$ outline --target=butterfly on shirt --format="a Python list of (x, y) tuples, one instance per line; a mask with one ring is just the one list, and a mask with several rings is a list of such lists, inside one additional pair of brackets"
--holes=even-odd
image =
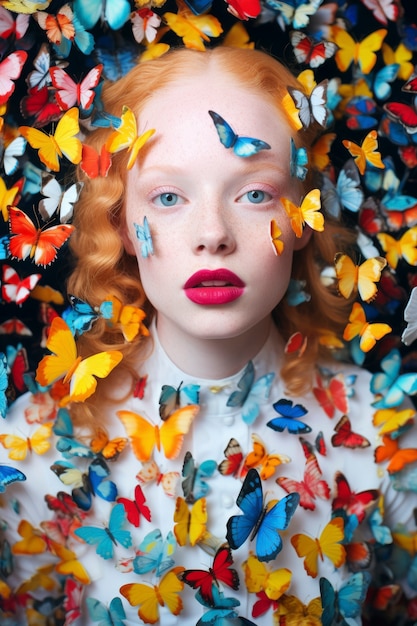
[(184, 546), (188, 541), (191, 546), (196, 545), (203, 537), (206, 532), (207, 512), (206, 501), (205, 497), (198, 499), (190, 508), (182, 497), (177, 497), (175, 510), (173, 519), (175, 523), (173, 531), (179, 545)]
[(230, 517), (227, 523), (227, 530), (226, 539), (232, 549), (238, 549), (249, 537), (251, 541), (256, 538), (255, 554), (260, 561), (268, 561), (275, 558), (282, 548), (282, 540), (278, 532), (287, 528), (299, 503), (300, 497), (297, 493), (292, 493), (271, 505), (269, 504), (264, 505), (262, 484), (260, 476), (255, 469), (251, 469), (247, 474), (236, 502), (243, 514)]
[(324, 561), (324, 555), (332, 562), (335, 568), (339, 568), (345, 563), (346, 557), (346, 552), (345, 548), (342, 544), (344, 537), (344, 521), (342, 517), (334, 517), (323, 529), (319, 537), (313, 538), (305, 534), (301, 533), (296, 534), (291, 537), (291, 542), (299, 557), (304, 559), (304, 567), (309, 577), (316, 578), (318, 574), (318, 560)]
[[(244, 572), (246, 587), (249, 592), (258, 594), (263, 591), (269, 600), (278, 600), (288, 589), (291, 583), (292, 574), (290, 570), (286, 568), (280, 568), (271, 572), (264, 563), (251, 554), (246, 561), (241, 565)], [(253, 612), (253, 617), (258, 616)]]
[(250, 157), (262, 150), (271, 149), (270, 145), (264, 141), (259, 139), (237, 135), (227, 121), (214, 111), (209, 110), (208, 112), (214, 124), (221, 143), (227, 149), (232, 148), (235, 154), (240, 157)]
[(126, 515), (127, 520), (136, 527), (140, 526), (141, 516), (149, 522), (151, 519), (151, 511), (147, 505), (145, 496), (140, 485), (136, 485), (134, 492), (134, 500), (123, 497), (118, 497), (117, 502), (123, 505)]
[(241, 378), (237, 383), (238, 389), (231, 394), (227, 401), (227, 406), (234, 407), (242, 407), (242, 419), (247, 424), (251, 424), (255, 421), (259, 414), (260, 408), (262, 401), (268, 399), (270, 391), (275, 374), (271, 373), (266, 374), (255, 381), (255, 369), (252, 361), (249, 361), (245, 368)]
[(103, 527), (83, 526), (75, 530), (74, 534), (90, 545), (96, 545), (96, 553), (104, 559), (108, 559), (112, 558), (114, 551), (114, 546), (121, 544), (128, 549), (132, 544), (131, 532), (123, 528), (126, 521), (125, 511), (122, 503), (114, 505), (111, 511), (108, 526)]
[(54, 422), (53, 429), (54, 434), (59, 437), (56, 443), (56, 448), (64, 457), (68, 459), (76, 456), (86, 458), (92, 457), (93, 453), (89, 446), (80, 441), (75, 437), (72, 419), (69, 411), (63, 407), (58, 410), (57, 416)]
[(86, 604), (89, 616), (92, 622), (99, 622), (100, 626), (124, 626), (126, 617), (125, 611), (120, 598), (115, 596), (110, 602), (108, 607), (100, 601), (91, 596), (86, 598)]
[(147, 534), (136, 549), (136, 556), (132, 563), (134, 572), (142, 575), (150, 572), (154, 572), (158, 578), (165, 572), (174, 566), (175, 560), (172, 558), (176, 548), (176, 540), (172, 531), (169, 531), (165, 539), (163, 539), (160, 529), (155, 529)]
[(172, 498), (177, 496), (177, 485), (180, 479), (180, 475), (179, 472), (172, 471), (168, 472), (162, 472), (156, 462), (152, 459), (149, 460), (142, 463), (142, 467), (137, 474), (136, 477), (141, 484), (146, 485), (155, 482), (157, 486), (161, 486), (165, 494)]
[(358, 572), (353, 574), (342, 584), (338, 590), (335, 590), (331, 582), (324, 577), (320, 578), (320, 588), (323, 610), (321, 619), (323, 626), (331, 626), (335, 623), (348, 624), (347, 619), (358, 617), (361, 613), (363, 604), (371, 578), (369, 572)]
[(377, 408), (392, 408), (400, 405), (403, 401), (406, 395), (413, 395), (417, 393), (417, 374), (408, 372), (401, 373), (402, 359), (399, 350), (395, 348), (388, 353), (381, 361), (380, 366), (382, 371), (372, 375), (370, 389), (377, 396), (373, 406)]
[(375, 449), (375, 461), (378, 463), (389, 461), (386, 468), (391, 477), (404, 470), (407, 466), (416, 462), (417, 460), (417, 451), (414, 447), (404, 448), (400, 448), (398, 440), (393, 438), (388, 435), (383, 435), (381, 444)]
[(367, 438), (360, 434), (352, 430), (350, 419), (347, 415), (343, 415), (335, 426), (336, 433), (331, 437), (331, 442), (334, 447), (338, 447), (342, 446), (351, 449), (370, 447), (371, 443)]
[(166, 419), (173, 413), (181, 407), (192, 404), (197, 406), (199, 403), (199, 396), (200, 386), (195, 384), (188, 384), (183, 386), (183, 381), (177, 388), (170, 385), (163, 385), (161, 391), (159, 399), (159, 414), (162, 420)]
[(23, 460), (27, 457), (28, 453), (35, 453), (39, 455), (43, 455), (50, 449), (51, 445), (50, 439), (52, 434), (53, 422), (46, 422), (38, 427), (30, 436), (24, 437), (18, 435), (8, 434), (4, 433), (0, 435), (0, 442), (5, 449), (9, 450), (8, 457), (14, 460)]
[(307, 424), (299, 420), (299, 418), (307, 414), (307, 409), (303, 406), (299, 404), (293, 404), (292, 400), (281, 399), (276, 402), (273, 405), (274, 410), (278, 413), (279, 417), (275, 417), (267, 423), (267, 426), (278, 432), (283, 432), (286, 428), (290, 434), (303, 434), (311, 432), (311, 427)]
[(200, 498), (205, 497), (209, 491), (209, 486), (205, 479), (210, 478), (214, 473), (217, 468), (217, 463), (213, 460), (207, 460), (197, 465), (190, 451), (187, 451), (185, 455), (182, 471), (183, 480), (182, 483), (182, 487), (186, 503), (193, 503)]
[(336, 409), (346, 415), (349, 411), (349, 398), (354, 394), (354, 390), (353, 386), (356, 379), (355, 375), (346, 376), (342, 373), (332, 374), (329, 370), (322, 369), (317, 369), (315, 383), (313, 387), (314, 396), (329, 418), (333, 418), (335, 414)]
[(339, 510), (345, 511), (347, 515), (355, 514), (357, 517), (360, 524), (365, 517), (367, 509), (376, 501), (379, 495), (378, 490), (372, 489), (359, 492), (352, 491), (348, 481), (342, 472), (338, 471), (335, 476), (335, 480), (336, 494), (332, 502), (332, 509), (335, 514)]

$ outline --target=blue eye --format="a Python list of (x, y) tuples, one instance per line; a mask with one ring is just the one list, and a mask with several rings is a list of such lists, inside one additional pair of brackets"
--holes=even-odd
[(171, 207), (176, 205), (180, 197), (176, 194), (171, 192), (167, 192), (159, 195), (156, 199), (157, 203), (162, 205), (166, 207)]
[(250, 203), (259, 204), (269, 199), (269, 194), (267, 194), (263, 191), (258, 189), (254, 189), (246, 193), (245, 195), (247, 199)]

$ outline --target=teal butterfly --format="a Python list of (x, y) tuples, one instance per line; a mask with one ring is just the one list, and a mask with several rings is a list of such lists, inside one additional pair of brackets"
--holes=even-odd
[(248, 157), (258, 153), (261, 150), (271, 149), (270, 145), (264, 141), (254, 138), (237, 135), (230, 126), (220, 115), (213, 111), (208, 111), (216, 128), (221, 143), (227, 148), (232, 148), (235, 154), (240, 157)]
[(143, 258), (147, 258), (149, 255), (153, 255), (154, 251), (152, 237), (150, 230), (149, 224), (146, 216), (145, 215), (142, 226), (134, 222), (134, 224), (136, 231), (136, 235), (138, 239), (141, 243), (141, 253)]
[(127, 530), (122, 529), (126, 521), (124, 508), (122, 504), (116, 504), (111, 511), (108, 527), (102, 527), (84, 526), (74, 531), (77, 536), (90, 545), (97, 545), (96, 549), (96, 553), (104, 559), (110, 559), (113, 555), (114, 546), (120, 544), (127, 548), (132, 545), (132, 540), (131, 533)]
[(322, 626), (332, 626), (336, 623), (342, 626), (347, 626), (353, 623), (350, 618), (355, 618), (360, 616), (362, 607), (371, 578), (369, 572), (359, 572), (354, 574), (336, 591), (328, 579), (324, 578), (320, 578), (320, 590), (323, 608), (322, 621)]
[(308, 170), (307, 166), (308, 162), (308, 158), (307, 151), (305, 147), (296, 148), (295, 143), (292, 137), (290, 139), (290, 173), (292, 177), (295, 177), (302, 181), (305, 180)]
[(69, 297), (71, 308), (64, 311), (62, 316), (69, 327), (73, 335), (80, 335), (90, 330), (94, 322), (101, 318), (109, 320), (112, 318), (113, 312), (113, 304), (111, 300), (107, 300), (101, 303), (99, 307), (93, 307), (88, 303), (70, 294)]
[(169, 531), (165, 540), (163, 539), (160, 529), (155, 529), (146, 535), (136, 551), (137, 555), (133, 562), (133, 569), (138, 574), (145, 574), (155, 570), (157, 578), (161, 577), (164, 572), (172, 568), (175, 563), (173, 556), (176, 546), (176, 539), (172, 531)]
[(253, 424), (259, 414), (260, 409), (260, 405), (264, 400), (268, 399), (271, 387), (275, 374), (271, 373), (266, 374), (260, 378), (255, 383), (255, 372), (253, 362), (249, 361), (238, 384), (239, 389), (233, 392), (228, 399), (227, 406), (232, 407), (242, 407), (242, 419), (247, 424)]
[(77, 456), (87, 458), (94, 456), (91, 449), (83, 443), (75, 438), (71, 416), (68, 410), (64, 408), (59, 408), (52, 432), (59, 437), (56, 443), (57, 450), (60, 451), (65, 458), (71, 458)]
[(206, 460), (197, 466), (191, 453), (192, 452), (187, 451), (184, 458), (182, 473), (183, 478), (182, 485), (185, 501), (189, 503), (193, 503), (197, 500), (207, 495), (209, 488), (208, 484), (204, 479), (211, 477), (217, 468), (217, 463), (213, 460)]
[(417, 394), (417, 373), (406, 373), (400, 374), (402, 362), (401, 356), (398, 349), (392, 349), (381, 361), (381, 369), (384, 371), (373, 374), (370, 386), (371, 391), (379, 398), (372, 405), (377, 408), (392, 408), (400, 405), (404, 399), (405, 395), (413, 395)]
[(126, 616), (120, 597), (114, 597), (111, 601), (108, 607), (99, 600), (92, 597), (86, 597), (86, 603), (90, 619), (94, 622), (98, 622), (98, 626), (124, 626), (125, 624), (124, 620)]
[(182, 381), (178, 387), (174, 387), (170, 385), (162, 385), (161, 392), (159, 399), (159, 414), (162, 420), (166, 420), (169, 416), (181, 407), (192, 404), (199, 405), (199, 394), (200, 386), (195, 384), (187, 384), (184, 387)]

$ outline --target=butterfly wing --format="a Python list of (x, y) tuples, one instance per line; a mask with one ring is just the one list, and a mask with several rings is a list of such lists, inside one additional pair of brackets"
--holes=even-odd
[(71, 370), (77, 358), (77, 351), (75, 342), (70, 330), (62, 318), (55, 317), (51, 325), (46, 346), (53, 354), (43, 358), (39, 364), (37, 369), (36, 378), (39, 383), (44, 386), (48, 386), (53, 382), (62, 378)]
[(159, 429), (160, 439), (166, 458), (173, 459), (177, 457), (180, 452), (183, 443), (184, 437), (188, 432), (195, 417), (199, 411), (199, 405), (188, 405), (179, 409), (169, 416), (167, 420), (163, 422)]
[(8, 101), (15, 88), (14, 80), (18, 79), (28, 56), (26, 51), (18, 50), (12, 53), (1, 61), (0, 66), (0, 106), (5, 105)]
[(228, 519), (227, 526), (226, 540), (232, 549), (237, 549), (244, 543), (256, 526), (260, 518), (263, 511), (263, 494), (260, 476), (256, 470), (250, 469), (245, 479), (237, 499), (237, 505), (242, 511), (244, 515), (235, 515)]
[(124, 410), (125, 411), (118, 411), (117, 415), (122, 422), (125, 428), (131, 445), (136, 458), (141, 461), (147, 461), (151, 458), (152, 452), (157, 442), (157, 432), (154, 425), (149, 422), (143, 417), (133, 412)]

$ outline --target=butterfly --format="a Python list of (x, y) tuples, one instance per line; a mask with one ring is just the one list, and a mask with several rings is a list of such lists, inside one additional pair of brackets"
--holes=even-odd
[(315, 14), (323, 0), (310, 0), (306, 2), (302, 0), (289, 0), (285, 2), (281, 0), (266, 0), (266, 6), (277, 14), (277, 19), (280, 24), (282, 24), (282, 30), (285, 30), (285, 25), (292, 25), (293, 28), (298, 29), (308, 26), (311, 16)]
[(73, 213), (73, 207), (77, 200), (83, 186), (82, 182), (74, 183), (64, 190), (53, 175), (44, 173), (42, 179), (41, 194), (45, 197), (38, 204), (39, 213), (45, 221), (51, 218), (56, 212), (59, 212), (60, 222), (65, 224), (71, 220)]
[(53, 550), (56, 555), (61, 559), (55, 566), (56, 572), (64, 576), (73, 576), (76, 580), (85, 585), (90, 583), (90, 578), (81, 562), (77, 560), (75, 553), (71, 550), (58, 543), (54, 543)]
[(368, 507), (375, 502), (379, 495), (378, 490), (374, 489), (358, 492), (352, 491), (346, 478), (342, 472), (338, 471), (335, 476), (336, 495), (332, 503), (332, 508), (334, 512), (342, 509), (349, 515), (355, 514), (357, 517), (360, 524), (363, 521)]
[(185, 2), (179, 2), (178, 7), (178, 13), (166, 12), (163, 17), (170, 29), (181, 38), (186, 47), (203, 51), (205, 50), (204, 41), (210, 41), (209, 36), (218, 37), (223, 31), (220, 21), (213, 15), (208, 14), (202, 15), (196, 15), (186, 7)]
[(53, 422), (46, 422), (40, 426), (29, 436), (23, 438), (21, 436), (9, 434), (0, 434), (0, 442), (6, 450), (10, 450), (8, 457), (13, 460), (24, 460), (30, 451), (39, 455), (43, 455), (50, 449), (51, 444), (50, 440), (52, 433)]
[(122, 497), (118, 497), (117, 502), (123, 504), (127, 519), (130, 523), (136, 527), (139, 527), (141, 516), (143, 516), (147, 521), (151, 521), (151, 512), (149, 508), (146, 504), (146, 499), (140, 485), (136, 485), (134, 493), (134, 500)]
[(237, 440), (235, 438), (231, 438), (228, 443), (224, 451), (225, 459), (218, 464), (218, 469), (221, 474), (225, 476), (228, 475), (232, 475), (236, 477), (241, 474), (244, 457), (241, 447)]
[(0, 37), (5, 40), (9, 39), (9, 41), (14, 39), (16, 43), (23, 38), (28, 28), (30, 17), (29, 15), (19, 14), (14, 17), (12, 13), (2, 6), (0, 8)]
[(42, 385), (47, 386), (61, 379), (70, 384), (69, 395), (61, 402), (81, 402), (93, 394), (97, 385), (96, 377), (106, 378), (122, 359), (122, 353), (116, 350), (101, 352), (80, 360), (74, 338), (68, 326), (62, 318), (56, 317), (52, 322), (46, 345), (52, 354), (43, 357), (36, 370), (36, 380)]
[(59, 438), (56, 443), (57, 450), (60, 451), (65, 458), (70, 458), (76, 456), (87, 458), (92, 456), (92, 452), (90, 448), (81, 441), (77, 440), (74, 434), (74, 429), (70, 413), (66, 409), (60, 408), (57, 413), (53, 428), (53, 431)]
[(21, 156), (25, 153), (27, 142), (23, 137), (17, 137), (11, 141), (4, 146), (2, 141), (0, 147), (0, 152), (4, 171), (7, 175), (11, 175), (15, 173), (19, 166), (19, 161), (17, 157)]
[(341, 373), (332, 376), (331, 374), (325, 375), (325, 372), (316, 371), (316, 381), (313, 387), (313, 392), (317, 400), (329, 418), (333, 418), (336, 409), (343, 413), (349, 413), (348, 397), (354, 392), (349, 389), (347, 383), (351, 386), (357, 377), (350, 378), (346, 380), (345, 376)]
[(392, 331), (392, 329), (387, 323), (371, 323), (367, 321), (364, 309), (357, 301), (353, 305), (349, 318), (349, 322), (345, 328), (343, 335), (344, 340), (350, 341), (358, 337), (360, 350), (365, 353), (370, 351), (375, 345), (377, 341)]
[(384, 269), (387, 263), (386, 259), (382, 257), (375, 257), (365, 260), (361, 265), (356, 265), (352, 259), (347, 255), (338, 252), (335, 256), (335, 262), (336, 276), (338, 280), (338, 289), (342, 296), (348, 299), (356, 290), (363, 301), (368, 302), (374, 299), (377, 293), (377, 288), (376, 284), (380, 279), (382, 270)]
[(93, 147), (83, 143), (82, 150), (82, 155), (80, 165), (81, 170), (90, 178), (96, 178), (99, 176), (106, 177), (111, 165), (111, 157), (105, 145), (103, 145), (99, 153)]
[(326, 100), (328, 81), (324, 80), (313, 88), (310, 94), (308, 95), (299, 89), (290, 87), (289, 86), (288, 91), (292, 99), (298, 113), (299, 121), (304, 129), (307, 128), (315, 122), (324, 127), (326, 123), (328, 115), (328, 110), (326, 106)]
[(128, 441), (125, 437), (117, 437), (113, 439), (110, 439), (104, 429), (98, 429), (90, 442), (90, 448), (93, 453), (102, 457), (107, 460), (113, 461), (117, 459), (119, 455), (124, 449)]
[(205, 479), (211, 477), (217, 468), (217, 463), (213, 460), (207, 460), (201, 463), (197, 466), (191, 453), (188, 450), (185, 455), (182, 471), (183, 480), (182, 483), (182, 487), (186, 503), (193, 503), (202, 497), (205, 497), (209, 491), (209, 487)]
[(303, 621), (308, 620), (310, 621), (311, 626), (321, 626), (321, 619), (322, 609), (320, 597), (313, 598), (305, 606), (296, 596), (284, 594), (279, 601), (279, 609), (280, 613), (286, 621), (288, 626), (297, 626), (303, 624)]
[(28, 55), (24, 50), (18, 50), (13, 52), (8, 56), (3, 59), (0, 63), (0, 106), (6, 104), (15, 89), (15, 81), (19, 78)]
[(169, 497), (176, 497), (177, 483), (179, 482), (180, 476), (179, 472), (172, 471), (164, 473), (160, 470), (156, 462), (153, 459), (142, 463), (142, 469), (137, 473), (136, 478), (140, 483), (145, 485), (155, 481), (157, 485), (161, 486), (165, 494)]
[(71, 163), (76, 164), (80, 162), (82, 154), (82, 146), (81, 142), (77, 137), (79, 130), (79, 112), (78, 108), (74, 107), (64, 113), (57, 124), (54, 134), (49, 134), (29, 126), (19, 126), (19, 133), (27, 140), (31, 147), (38, 150), (38, 155), (41, 162), (53, 171), (60, 171), (59, 157), (65, 156)]
[(407, 324), (402, 334), (401, 339), (403, 343), (407, 346), (411, 345), (417, 338), (417, 287), (413, 287), (406, 306), (404, 310), (404, 320)]
[(389, 462), (386, 468), (389, 474), (395, 474), (403, 470), (405, 466), (417, 461), (417, 448), (400, 448), (399, 445), (398, 440), (393, 438), (388, 435), (383, 435), (382, 440), (382, 444), (377, 447), (375, 451), (375, 460), (377, 464), (388, 460)]
[(245, 475), (249, 469), (260, 467), (260, 474), (261, 480), (266, 480), (273, 476), (277, 467), (284, 463), (289, 463), (291, 458), (284, 454), (268, 454), (266, 446), (260, 437), (255, 432), (251, 435), (253, 450), (249, 452), (244, 461), (244, 464), (241, 470), (241, 476)]
[(351, 575), (340, 587), (337, 592), (333, 587), (329, 580), (324, 577), (320, 578), (320, 590), (322, 602), (323, 612), (321, 617), (323, 626), (331, 626), (335, 623), (346, 624), (353, 621), (349, 618), (356, 618), (361, 614), (362, 608), (371, 579), (369, 572), (358, 572)]
[(88, 111), (92, 105), (95, 95), (94, 88), (98, 85), (103, 67), (100, 63), (91, 69), (81, 82), (77, 83), (69, 76), (65, 70), (57, 66), (51, 67), (49, 71), (53, 87), (57, 90), (55, 94), (56, 99), (63, 111), (67, 110), (74, 106), (80, 106), (84, 111)]
[(159, 426), (153, 424), (149, 422), (142, 416), (131, 411), (122, 410), (117, 412), (119, 418), (125, 427), (127, 433), (135, 456), (141, 461), (149, 461), (155, 446), (159, 451), (162, 447), (166, 458), (173, 459), (177, 457), (181, 449), (184, 437), (187, 434), (192, 423), (199, 410), (198, 405), (188, 405), (179, 409), (172, 414)]
[(122, 529), (126, 520), (124, 508), (122, 504), (115, 504), (111, 510), (108, 527), (103, 528), (90, 526), (83, 526), (73, 532), (84, 541), (90, 545), (97, 545), (96, 549), (96, 553), (104, 559), (108, 559), (112, 558), (114, 550), (114, 546), (119, 543), (128, 549), (132, 544), (132, 539), (130, 531)]
[(138, 239), (141, 243), (141, 254), (143, 258), (147, 258), (149, 255), (153, 255), (154, 253), (153, 243), (152, 236), (147, 218), (148, 217), (144, 216), (143, 225), (138, 224), (134, 222), (134, 226), (136, 231), (136, 235)]
[(107, 465), (104, 460), (97, 458), (90, 463), (86, 474), (77, 469), (71, 462), (63, 460), (55, 462), (51, 467), (52, 471), (56, 474), (63, 484), (72, 486), (72, 497), (77, 506), (84, 511), (88, 511), (91, 508), (93, 496), (98, 496), (109, 502), (114, 502), (117, 497), (117, 488), (114, 482), (107, 479), (110, 473)]
[(308, 157), (306, 148), (302, 147), (297, 149), (294, 141), (292, 137), (290, 139), (290, 173), (292, 177), (295, 177), (300, 180), (305, 180), (308, 170), (307, 166), (308, 162)]
[(208, 606), (214, 606), (214, 599), (212, 591), (214, 585), (219, 586), (220, 581), (235, 590), (239, 589), (239, 577), (237, 571), (231, 567), (233, 560), (230, 547), (226, 545), (222, 545), (217, 551), (214, 557), (212, 565), (208, 571), (199, 569), (185, 570), (179, 574), (179, 578), (194, 589), (198, 589), (198, 594)]
[(22, 279), (17, 273), (14, 268), (5, 264), (2, 267), (2, 278), (1, 293), (4, 301), (9, 303), (14, 302), (19, 306), (23, 304), (29, 296), (32, 290), (40, 279), (42, 275), (38, 273), (29, 275)]
[(51, 92), (48, 86), (46, 85), (40, 89), (34, 88), (29, 89), (27, 95), (23, 97), (20, 103), (20, 106), (23, 117), (28, 118), (28, 117), (32, 118), (32, 126), (36, 128), (40, 128), (51, 122), (58, 121), (62, 114), (61, 109), (55, 100), (51, 100)]
[(192, 404), (199, 404), (199, 392), (200, 386), (195, 384), (187, 384), (184, 387), (182, 381), (179, 386), (176, 388), (169, 385), (162, 385), (161, 392), (159, 399), (159, 415), (164, 421), (171, 414), (177, 410), (182, 406)]
[(71, 331), (74, 335), (80, 335), (90, 330), (94, 322), (101, 318), (107, 319), (111, 319), (113, 312), (112, 302), (110, 300), (106, 300), (101, 303), (99, 307), (93, 307), (88, 303), (69, 293), (69, 297), (71, 308), (64, 311), (62, 316)]
[(232, 148), (235, 154), (240, 157), (250, 157), (262, 150), (272, 149), (270, 145), (264, 141), (254, 138), (237, 135), (229, 124), (216, 112), (209, 110), (208, 112), (215, 126), (221, 143), (227, 149)]
[(301, 357), (304, 353), (307, 347), (308, 342), (308, 338), (298, 331), (297, 331), (290, 336), (287, 341), (284, 348), (285, 354), (297, 355), (297, 357)]
[(307, 456), (304, 472), (304, 476), (302, 481), (298, 481), (294, 479), (281, 476), (276, 479), (276, 483), (282, 487), (288, 493), (298, 493), (300, 497), (300, 506), (307, 510), (314, 510), (316, 497), (326, 500), (330, 498), (330, 489), (326, 481), (322, 477), (322, 473), (316, 457), (314, 453), (310, 452)]
[(259, 0), (228, 0), (228, 11), (237, 18), (241, 20), (246, 20), (250, 18), (258, 17), (261, 11), (261, 5)]
[(347, 415), (343, 415), (335, 427), (336, 434), (332, 436), (331, 442), (334, 447), (344, 446), (344, 447), (352, 449), (367, 447), (371, 445), (368, 439), (358, 433), (352, 431), (350, 420)]
[(294, 232), (299, 239), (303, 233), (303, 228), (306, 224), (314, 230), (321, 232), (324, 230), (324, 217), (320, 210), (321, 206), (320, 199), (320, 189), (314, 189), (306, 194), (299, 206), (295, 204), (289, 199), (282, 197), (280, 200), (290, 220), (291, 226)]
[(106, 149), (109, 153), (115, 153), (127, 149), (130, 154), (126, 169), (131, 169), (137, 157), (140, 150), (143, 146), (154, 133), (156, 129), (150, 129), (139, 136), (137, 134), (137, 126), (135, 114), (129, 107), (123, 105), (120, 125), (109, 137), (105, 145)]
[(34, 69), (27, 75), (26, 80), (28, 86), (30, 90), (33, 89), (40, 90), (51, 83), (51, 78), (49, 73), (50, 63), (50, 55), (49, 48), (47, 43), (42, 43), (33, 61), (33, 65)]
[(129, 305), (124, 305), (116, 296), (109, 294), (104, 300), (111, 302), (113, 314), (107, 323), (111, 326), (120, 325), (122, 333), (126, 341), (131, 342), (138, 334), (145, 336), (149, 336), (149, 331), (143, 323), (143, 321), (146, 316), (145, 312), (141, 309), (135, 306)]
[(32, 259), (36, 265), (40, 265), (45, 267), (54, 261), (57, 257), (58, 251), (68, 239), (74, 230), (74, 226), (67, 224), (61, 224), (47, 228), (36, 228), (30, 217), (17, 207), (9, 206), (9, 224), (10, 230), (9, 249), (11, 257), (21, 260)]
[(160, 16), (153, 12), (150, 8), (144, 7), (134, 12), (133, 16), (131, 17), (132, 27), (132, 31), (134, 38), (138, 43), (142, 43), (144, 40), (149, 43), (155, 42), (158, 32), (158, 27), (160, 26), (161, 20)]
[(47, 36), (50, 42), (56, 45), (60, 45), (63, 37), (70, 40), (73, 40), (75, 36), (75, 29), (73, 23), (73, 13), (69, 4), (66, 4), (60, 8), (56, 16), (54, 16), (43, 11), (37, 11), (35, 14), (35, 18), (42, 29), (46, 31)]
[(278, 531), (287, 529), (301, 497), (296, 493), (289, 494), (279, 501), (264, 505), (263, 498), (262, 481), (256, 469), (250, 469), (245, 479), (235, 504), (242, 510), (243, 515), (234, 515), (228, 519), (226, 539), (232, 549), (238, 549), (248, 538), (252, 540), (256, 538), (256, 557), (262, 562), (274, 559), (282, 548), (282, 540)]
[(90, 29), (95, 26), (99, 20), (103, 20), (113, 30), (119, 30), (125, 23), (128, 20), (131, 10), (128, 0), (75, 0), (74, 5), (74, 11), (79, 18), (86, 29)]
[(255, 382), (255, 371), (252, 361), (249, 361), (240, 379), (237, 384), (239, 389), (231, 394), (227, 401), (227, 406), (236, 407), (242, 407), (242, 419), (247, 424), (251, 424), (255, 421), (259, 414), (260, 407), (260, 403), (268, 398), (273, 380), (276, 374), (272, 373), (268, 373), (261, 377)]
[(180, 547), (186, 545), (188, 540), (192, 547), (201, 540), (206, 532), (207, 512), (206, 501), (204, 497), (195, 501), (190, 510), (184, 498), (177, 497), (174, 515), (174, 533)]
[(120, 586), (120, 592), (128, 601), (133, 606), (139, 606), (138, 613), (140, 619), (147, 624), (154, 624), (158, 622), (159, 618), (159, 606), (165, 606), (173, 615), (177, 616), (181, 613), (183, 606), (182, 600), (179, 594), (184, 589), (184, 583), (179, 579), (178, 574), (185, 568), (179, 567), (175, 567), (164, 575), (157, 585), (152, 585), (148, 583), (131, 583)]
[(154, 571), (159, 578), (165, 571), (173, 567), (174, 563), (173, 555), (176, 547), (176, 541), (173, 532), (169, 531), (165, 540), (162, 537), (160, 529), (155, 529), (146, 535), (136, 550), (136, 556), (133, 562), (133, 569), (138, 574), (145, 574), (149, 572)]
[(417, 112), (415, 108), (407, 104), (400, 102), (389, 102), (384, 104), (384, 109), (392, 120), (400, 123), (409, 134), (414, 134), (417, 130)]
[(401, 235), (400, 239), (396, 239), (387, 233), (377, 233), (378, 240), (386, 254), (385, 254), (388, 264), (395, 270), (397, 267), (399, 261), (402, 257), (407, 263), (414, 266), (417, 265), (417, 228), (416, 226), (409, 229)]
[(374, 17), (382, 24), (387, 25), (388, 20), (395, 22), (399, 15), (399, 7), (396, 0), (362, 0), (363, 4), (372, 11)]
[(271, 219), (270, 224), (270, 231), (269, 233), (274, 252), (277, 256), (281, 255), (284, 249), (284, 242), (280, 239), (282, 232), (277, 223), (275, 219)]
[[(291, 583), (292, 574), (290, 570), (286, 568), (282, 568), (272, 571), (269, 570), (264, 563), (258, 560), (254, 555), (250, 555), (246, 561), (242, 565), (245, 577), (246, 589), (251, 593), (256, 593), (258, 596), (262, 591), (265, 595), (265, 599), (275, 601), (281, 598), (288, 589)], [(256, 602), (253, 608), (252, 616), (256, 617), (267, 611), (260, 612), (260, 606), (256, 607)]]
[(324, 560), (324, 556), (331, 560), (335, 568), (339, 568), (345, 563), (346, 557), (345, 547), (340, 543), (344, 538), (344, 522), (342, 517), (334, 517), (331, 521), (326, 524), (319, 537), (313, 538), (302, 533), (296, 534), (291, 537), (291, 542), (299, 557), (304, 559), (304, 568), (309, 576), (316, 578), (318, 574), (318, 559)]
[(350, 99), (345, 108), (345, 112), (348, 117), (347, 118), (346, 124), (348, 128), (353, 130), (364, 129), (368, 129), (377, 126), (377, 120), (375, 116), (377, 107), (375, 100), (366, 96), (355, 96)]
[(273, 407), (279, 415), (268, 422), (267, 425), (275, 431), (282, 432), (287, 429), (290, 434), (303, 434), (311, 432), (311, 427), (306, 423), (299, 421), (299, 418), (307, 414), (307, 409), (303, 406), (299, 404), (295, 404), (294, 406), (291, 400), (281, 399), (274, 403)]
[(25, 481), (26, 477), (24, 473), (17, 468), (1, 464), (0, 465), (0, 493), (4, 493), (8, 485), (14, 482), (19, 481)]
[(373, 416), (373, 425), (381, 427), (378, 434), (379, 435), (389, 434), (391, 438), (396, 438), (408, 430), (413, 424), (413, 418), (415, 414), (414, 409), (410, 408), (401, 410), (397, 410), (394, 408), (381, 408), (376, 411)]
[(310, 154), (312, 163), (320, 172), (326, 169), (330, 161), (329, 157), (329, 153), (332, 144), (336, 137), (336, 133), (326, 133), (317, 138), (313, 143), (311, 147)]
[(366, 75), (372, 70), (376, 62), (377, 58), (376, 52), (380, 50), (385, 37), (388, 31), (384, 29), (379, 29), (367, 36), (360, 42), (356, 42), (350, 34), (345, 29), (338, 27), (333, 27), (333, 39), (338, 48), (335, 54), (335, 61), (340, 71), (344, 72), (348, 69), (352, 62), (359, 67), (362, 73)]
[(358, 171), (352, 159), (348, 159), (344, 166), (340, 171), (335, 185), (327, 174), (323, 174), (321, 192), (321, 198), (324, 207), (329, 214), (339, 219), (343, 207), (344, 208), (355, 213), (361, 208), (364, 198), (364, 196)]
[(324, 40), (316, 41), (303, 32), (297, 30), (290, 33), (290, 39), (294, 54), (298, 63), (303, 63), (307, 64), (314, 69), (318, 67), (334, 55), (337, 49), (337, 45), (333, 42)]
[(392, 91), (391, 84), (397, 77), (400, 67), (399, 63), (392, 63), (380, 69), (376, 74), (374, 80), (373, 88), (375, 96), (380, 100), (385, 100), (390, 97)]
[(126, 619), (126, 615), (120, 598), (116, 596), (110, 602), (108, 607), (100, 601), (90, 596), (86, 598), (86, 605), (90, 619), (94, 622), (99, 622), (99, 626), (124, 626), (125, 624), (124, 619)]
[(366, 166), (367, 162), (375, 167), (383, 169), (385, 166), (382, 161), (380, 152), (377, 151), (378, 146), (377, 135), (377, 130), (371, 130), (364, 139), (361, 146), (350, 140), (342, 140), (343, 145), (347, 148), (354, 160), (361, 175), (365, 173)]
[(23, 538), (20, 540), (15, 542), (12, 547), (13, 554), (23, 554), (27, 555), (36, 554), (41, 554), (47, 550), (47, 537), (42, 534), (39, 530), (34, 527), (27, 520), (23, 519), (19, 522), (17, 529), (18, 534)]

